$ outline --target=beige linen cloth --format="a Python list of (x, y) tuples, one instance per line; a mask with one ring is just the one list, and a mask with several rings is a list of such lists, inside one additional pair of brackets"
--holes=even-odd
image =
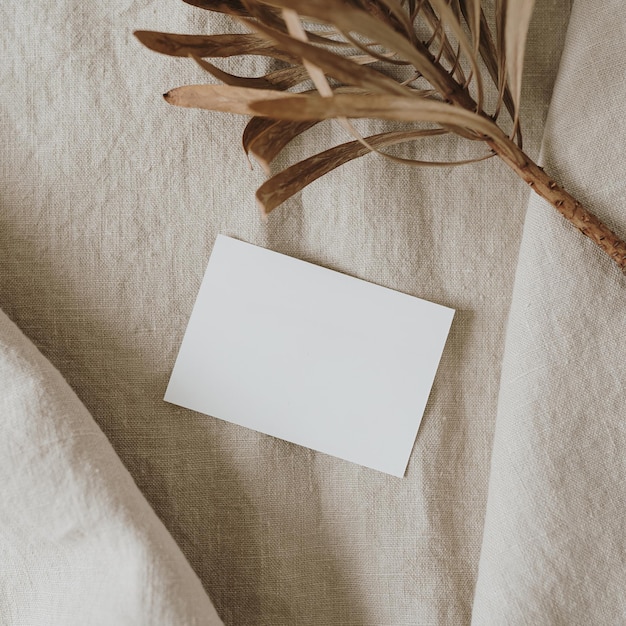
[(0, 442), (0, 483), (2, 487), (2, 506), (0, 510), (0, 620), (2, 624), (44, 625), (125, 624), (221, 624), (198, 579), (172, 539), (149, 506), (96, 424), (62, 377), (4, 314), (0, 312), (0, 415), (3, 421)]
[[(459, 169), (414, 170), (368, 156), (328, 175), (261, 222), (252, 194), (263, 174), (247, 169), (237, 142), (245, 121), (224, 115), (167, 107), (159, 95), (174, 86), (207, 80), (191, 60), (162, 58), (141, 48), (130, 35), (135, 28), (188, 32), (221, 32), (232, 26), (176, 0), (36, 3), (32, 0), (1, 5), (0, 284), (0, 306), (62, 374), (109, 440), (138, 487), (182, 551), (225, 624), (249, 625), (594, 624), (626, 623), (626, 486), (624, 386), (625, 280), (607, 259), (539, 200), (496, 160)], [(405, 479), (397, 479), (164, 403), (162, 397), (214, 239), (220, 232), (458, 309)], [(17, 398), (12, 380), (27, 380), (50, 431), (2, 416), (2, 475), (12, 487), (2, 489), (0, 623), (193, 623), (214, 617), (196, 579), (76, 398), (12, 325), (2, 317), (3, 344), (19, 346), (3, 353), (3, 389)], [(575, 0), (566, 41), (569, 1), (538, 3), (530, 34), (524, 93), (525, 142), (532, 156), (542, 147), (547, 169), (625, 236), (626, 19), (618, 1)], [(346, 139), (341, 128), (328, 124), (294, 142), (292, 159)], [(405, 155), (463, 159), (467, 145), (454, 141), (407, 147)], [(265, 66), (233, 59), (224, 63), (233, 73), (261, 72)], [(62, 517), (54, 498), (81, 494)], [(53, 459), (42, 479), (16, 468), (43, 467)]]
[[(482, 549), (473, 615), (476, 623), (626, 624), (626, 318), (626, 280), (584, 237), (572, 237), (566, 223), (539, 198), (531, 198), (526, 217), (506, 339)], [(621, 2), (574, 1), (559, 74), (556, 81), (542, 147), (542, 162), (572, 193), (623, 236), (626, 232), (626, 117), (623, 106), (626, 99), (626, 23)]]

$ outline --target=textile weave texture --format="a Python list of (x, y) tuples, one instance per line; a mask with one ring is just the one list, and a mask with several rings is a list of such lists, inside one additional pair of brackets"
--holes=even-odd
[(67, 626), (121, 624), (217, 626), (221, 623), (201, 584), (180, 551), (137, 488), (133, 480), (88, 412), (61, 376), (6, 316), (0, 312), (0, 411), (3, 435), (0, 439), (0, 482), (2, 486), (2, 508), (0, 512), (0, 618), (1, 624)]
[[(38, 2), (3, 3), (0, 76), (0, 306), (61, 373), (102, 429), (139, 488), (191, 564), (225, 624), (347, 625), (623, 623), (626, 618), (624, 527), (624, 277), (552, 209), (528, 196), (529, 190), (497, 159), (462, 168), (412, 169), (368, 155), (322, 178), (262, 222), (252, 194), (264, 177), (259, 167), (249, 171), (239, 145), (244, 118), (166, 106), (160, 95), (175, 86), (208, 81), (192, 60), (163, 58), (142, 48), (132, 37), (133, 29), (218, 33), (234, 28), (225, 20), (176, 1)], [(458, 310), (405, 478), (397, 479), (162, 402), (162, 397), (216, 234), (223, 233)], [(626, 20), (617, 1), (575, 0), (568, 38), (569, 0), (537, 3), (529, 37), (523, 98), (525, 146), (532, 157), (542, 152), (547, 169), (619, 232), (625, 234), (623, 81)], [(330, 123), (295, 140), (280, 165), (346, 139), (343, 129)], [(454, 140), (403, 147), (405, 157), (466, 158), (466, 142)], [(231, 58), (222, 65), (236, 74), (265, 71), (265, 64)], [(362, 132), (377, 133), (383, 125), (364, 121)]]

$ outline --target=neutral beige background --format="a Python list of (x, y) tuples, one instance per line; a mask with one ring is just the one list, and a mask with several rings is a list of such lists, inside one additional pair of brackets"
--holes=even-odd
[[(626, 578), (626, 393), (626, 279), (596, 247), (583, 237), (572, 237), (567, 224), (544, 202), (532, 197), (526, 218), (506, 340), (482, 553), (474, 609), (475, 623), (625, 624), (626, 620), (626, 595), (623, 582)], [(624, 176), (625, 115), (626, 23), (621, 17), (622, 3), (616, 0), (598, 5), (591, 0), (575, 0), (563, 56), (548, 117), (542, 151), (546, 169), (623, 236), (626, 232), (626, 184)]]
[(58, 372), (14, 324), (0, 310), (0, 410), (2, 433), (0, 440), (0, 479), (2, 498), (0, 512), (0, 620), (4, 626), (109, 626), (114, 623), (140, 626), (217, 626), (222, 623), (197, 576), (134, 482), (97, 424)]
[[(557, 530), (568, 527), (567, 542), (609, 540), (615, 574), (624, 566), (619, 488), (623, 369), (619, 343), (624, 283), (611, 266), (540, 204), (530, 205), (506, 349), (503, 392), (498, 403), (505, 336), (529, 191), (496, 160), (459, 169), (415, 170), (368, 156), (324, 177), (262, 223), (252, 196), (262, 177), (259, 167), (249, 172), (238, 143), (244, 119), (168, 107), (159, 95), (172, 87), (206, 78), (190, 61), (160, 57), (142, 48), (130, 34), (136, 28), (186, 32), (221, 32), (229, 26), (176, 0), (162, 2), (118, 0), (103, 4), (67, 0), (47, 4), (11, 1), (0, 8), (3, 23), (0, 106), (3, 141), (0, 147), (0, 305), (61, 371), (103, 429), (137, 483), (184, 552), (227, 624), (468, 624), (478, 583), (474, 616), (478, 623), (573, 623), (569, 598), (576, 597), (582, 615), (593, 616), (601, 600), (593, 593), (610, 572), (581, 553), (561, 550)], [(223, 233), (457, 309), (451, 333), (405, 479), (393, 478), (164, 403), (161, 398), (216, 234)], [(578, 68), (591, 43), (610, 52), (603, 29), (612, 24), (612, 40), (624, 46), (620, 4), (577, 0), (580, 15), (592, 8), (599, 21), (587, 28), (581, 16), (569, 44), (574, 51), (562, 89), (551, 127), (556, 138), (545, 144), (546, 157), (554, 171), (626, 233), (621, 182), (612, 155), (624, 162), (618, 138), (626, 135), (615, 88), (609, 122), (617, 127), (613, 148), (581, 160), (609, 119), (592, 104), (607, 75), (623, 76), (613, 55), (584, 70)], [(569, 1), (539, 2), (531, 27), (524, 92), (525, 146), (537, 156), (569, 16)], [(330, 125), (293, 143), (292, 158), (343, 139), (342, 130)], [(593, 488), (602, 490), (597, 454), (614, 445), (602, 472), (617, 469), (598, 502), (587, 499), (586, 476), (591, 471)], [(576, 528), (581, 501), (593, 507), (585, 513), (620, 520), (605, 535), (592, 523)], [(541, 480), (556, 463), (577, 497), (561, 509), (562, 485)], [(578, 394), (582, 385), (594, 389), (598, 379), (580, 374), (593, 372), (600, 354), (599, 377), (613, 381), (609, 393)], [(607, 624), (624, 614), (624, 594), (611, 586)], [(466, 155), (465, 143), (430, 146), (433, 157)], [(575, 166), (604, 159), (600, 184), (596, 167), (580, 177)], [(579, 124), (596, 118), (604, 121), (592, 133), (578, 134)], [(568, 557), (580, 564), (568, 586)], [(568, 454), (573, 448), (592, 455), (591, 462)], [(252, 68), (230, 61), (227, 66), (240, 74)], [(595, 417), (610, 414), (614, 421), (593, 426)], [(481, 560), (485, 511), (489, 535)], [(561, 424), (585, 425), (562, 436)], [(554, 583), (543, 586), (532, 563)], [(546, 528), (540, 521), (547, 508), (554, 513)], [(572, 307), (589, 306), (582, 320)], [(598, 429), (608, 429), (609, 442), (598, 438)], [(569, 85), (587, 89), (585, 99)], [(547, 354), (549, 370), (537, 364)], [(586, 336), (582, 349), (573, 337)]]

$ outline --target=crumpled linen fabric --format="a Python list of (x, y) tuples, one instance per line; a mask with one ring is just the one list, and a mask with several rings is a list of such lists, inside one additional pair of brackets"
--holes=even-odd
[(110, 624), (217, 625), (221, 623), (199, 580), (165, 528), (149, 506), (103, 434), (61, 375), (4, 314), (0, 311), (0, 410), (2, 433), (0, 440), (0, 479), (2, 498), (0, 517), (0, 622), (8, 626)]
[[(210, 80), (191, 60), (166, 58), (143, 49), (131, 36), (134, 29), (216, 33), (234, 28), (227, 20), (173, 0), (38, 3), (28, 0), (0, 5), (2, 63), (0, 67), (0, 306), (62, 374), (105, 434), (139, 488), (201, 580), (221, 619), (228, 624), (297, 624), (388, 625), (491, 623), (567, 623), (570, 596), (593, 617), (604, 603), (591, 597), (605, 575), (620, 572), (618, 521), (609, 526), (588, 524), (587, 549), (579, 542), (587, 480), (594, 491), (603, 525), (620, 503), (618, 446), (599, 460), (600, 434), (619, 445), (619, 421), (596, 423), (589, 416), (621, 413), (619, 363), (609, 376), (602, 352), (619, 358), (619, 277), (593, 248), (541, 204), (528, 201), (529, 190), (497, 159), (463, 168), (412, 169), (369, 155), (326, 176), (261, 221), (252, 194), (264, 178), (259, 168), (249, 170), (238, 143), (246, 120), (234, 116), (168, 107), (160, 96), (171, 87)], [(405, 478), (399, 480), (162, 402), (162, 397), (216, 234), (223, 233), (457, 309), (457, 313)], [(546, 135), (543, 154), (547, 166), (623, 234), (619, 211), (621, 123), (617, 107), (592, 107), (598, 86), (616, 88), (614, 53), (585, 73), (564, 61), (549, 124), (572, 124), (570, 136), (580, 131), (574, 117), (597, 118), (597, 133), (612, 113), (614, 155), (597, 148), (591, 134), (557, 145), (558, 135)], [(570, 0), (537, 3), (529, 37), (522, 111), (527, 151), (538, 155), (568, 20)], [(575, 0), (595, 15), (586, 34), (580, 17), (566, 51), (578, 63), (590, 42), (620, 47), (624, 20), (617, 4)], [(328, 122), (294, 141), (277, 167), (347, 139), (340, 127)], [(455, 138), (403, 147), (401, 155), (438, 160), (468, 158), (473, 147)], [(234, 74), (263, 73), (266, 63), (232, 58), (222, 65)], [(568, 164), (574, 147), (594, 165), (587, 179)], [(584, 574), (584, 560), (594, 547), (612, 552), (607, 569), (598, 555)], [(619, 594), (610, 587), (610, 618), (619, 614)], [(573, 457), (567, 455), (576, 427), (583, 436)], [(359, 121), (363, 133), (380, 132), (383, 124)], [(525, 319), (526, 295), (533, 295), (531, 328)], [(590, 95), (562, 91), (570, 81)], [(589, 329), (577, 345), (569, 331)], [(609, 476), (606, 493), (601, 485), (602, 467)], [(537, 410), (540, 394), (551, 409)], [(522, 491), (512, 507), (510, 501), (518, 485)], [(595, 372), (610, 380), (604, 388)]]
[[(626, 277), (588, 239), (577, 236), (546, 202), (532, 197), (526, 217), (506, 339), (482, 550), (473, 614), (475, 624), (622, 624), (626, 622), (626, 373)], [(618, 1), (597, 4), (591, 0), (575, 0), (543, 140), (542, 161), (549, 172), (618, 233), (626, 234), (626, 188), (624, 152), (626, 124), (624, 113), (626, 58), (626, 21), (616, 18), (624, 7)]]

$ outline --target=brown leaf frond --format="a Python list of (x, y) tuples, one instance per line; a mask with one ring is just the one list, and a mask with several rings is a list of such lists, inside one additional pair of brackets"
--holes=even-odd
[(527, 35), (531, 17), (534, 7), (534, 0), (518, 0), (506, 2), (505, 17), (505, 45), (506, 67), (511, 87), (511, 92), (515, 109), (514, 124), (514, 133), (519, 123), (519, 110), (521, 95), (522, 76)]
[(455, 89), (450, 78), (443, 69), (433, 64), (430, 54), (423, 44), (418, 40), (415, 45), (408, 40), (387, 24), (376, 19), (364, 11), (344, 5), (338, 10), (337, 2), (333, 0), (316, 0), (312, 2), (305, 0), (271, 0), (271, 5), (295, 10), (301, 15), (315, 18), (334, 24), (340, 31), (348, 33), (354, 32), (397, 54), (398, 58), (410, 62), (420, 74), (424, 76), (428, 82), (440, 91), (444, 97), (448, 97)]
[(211, 57), (222, 58), (245, 55), (252, 55), (265, 56), (292, 63), (297, 62), (295, 58), (285, 52), (278, 49), (265, 39), (254, 34), (186, 35), (149, 31), (135, 31), (134, 34), (141, 43), (152, 50), (169, 56), (182, 57), (195, 56), (201, 58)]
[[(454, 133), (470, 141), (486, 141), (493, 152), (477, 160), (490, 157), (495, 149), (507, 161), (521, 168), (523, 158), (496, 122), (502, 105), (509, 111), (520, 146), (519, 105), (523, 53), (533, 0), (495, 0), (495, 41), (480, 0), (185, 0), (189, 5), (230, 15), (253, 32), (238, 34), (204, 35), (181, 35), (138, 30), (136, 37), (150, 49), (173, 56), (187, 56), (225, 85), (189, 85), (173, 89), (164, 96), (169, 104), (252, 116), (241, 138), (246, 155), (254, 157), (268, 173), (271, 162), (289, 142), (324, 119), (335, 119), (357, 139), (310, 158), (275, 176), (262, 189), (276, 199), (285, 195), (272, 187), (282, 182), (290, 189), (300, 188), (344, 162), (373, 151), (401, 163), (431, 165), (437, 162), (398, 158), (379, 149), (383, 146), (433, 134)], [(240, 76), (228, 72), (205, 59), (244, 55), (266, 56), (288, 65), (262, 76)], [(419, 127), (410, 131), (363, 137), (350, 122), (351, 118), (367, 118), (415, 123)], [(492, 117), (483, 111), (484, 83), (481, 68), (485, 69), (498, 91), (498, 101)], [(308, 91), (299, 93), (287, 92), (311, 78), (319, 94)], [(412, 65), (410, 78), (398, 65)], [(430, 33), (430, 40), (423, 42), (424, 26)], [(303, 175), (297, 185), (289, 176)]]
[(431, 38), (426, 44), (428, 48), (439, 38), (440, 51), (435, 55), (435, 59), (443, 58), (451, 67), (451, 73), (459, 84), (466, 84), (466, 79), (463, 70), (459, 61), (460, 50), (455, 51), (444, 32), (442, 36), (443, 27), (439, 18), (430, 4), (427, 0), (421, 5), (422, 9), (422, 15), (426, 23), (430, 28), (432, 32)]
[(270, 174), (270, 164), (289, 142), (320, 122), (316, 121), (296, 121), (274, 120), (270, 118), (255, 117), (251, 119), (244, 131), (242, 143), (245, 152), (252, 155), (261, 166), (266, 174)]
[(285, 90), (295, 86), (307, 80), (308, 75), (305, 69), (301, 66), (293, 66), (274, 71), (260, 77), (241, 77), (224, 71), (212, 64), (194, 55), (190, 55), (200, 67), (225, 84), (233, 86), (244, 87), (259, 89), (272, 89)]
[[(262, 211), (266, 214), (300, 191), (309, 184), (333, 170), (350, 161), (368, 154), (372, 151), (360, 141), (352, 141), (332, 148), (312, 156), (289, 167), (269, 179), (257, 190), (256, 197)], [(441, 128), (402, 131), (383, 133), (365, 138), (367, 143), (378, 151), (397, 144), (411, 142), (420, 138), (446, 134), (448, 130)], [(425, 161), (392, 157), (400, 163), (421, 166), (454, 166), (467, 164), (493, 157), (493, 153), (476, 158), (462, 161), (444, 162)]]
[[(481, 10), (480, 23), (480, 47), (479, 51), (482, 59), (493, 82), (498, 87), (498, 99), (495, 110), (492, 116), (495, 122), (498, 118), (503, 103), (510, 116), (513, 121), (515, 118), (515, 108), (509, 87), (507, 81), (500, 82), (500, 76), (504, 71), (500, 64), (501, 64), (491, 30), (485, 14)], [(520, 148), (522, 147), (522, 134), (520, 125), (518, 123), (517, 132), (517, 142)]]
[(278, 103), (282, 97), (291, 101), (295, 98), (305, 99), (307, 96), (273, 90), (256, 89), (224, 85), (203, 85), (188, 85), (175, 88), (164, 94), (165, 100), (172, 105), (189, 108), (197, 108), (246, 115), (256, 115), (256, 111), (249, 106), (253, 103), (258, 104), (266, 100)]
[(232, 16), (243, 17), (251, 17), (244, 3), (239, 0), (183, 0), (185, 3), (195, 7), (219, 13), (227, 14)]
[(390, 25), (395, 26), (398, 31), (399, 29), (407, 39), (413, 43), (417, 40), (412, 21), (409, 14), (399, 1), (395, 0), (379, 0), (379, 1), (383, 8), (387, 10), (391, 20)]
[(410, 95), (411, 89), (403, 86), (391, 78), (365, 65), (359, 65), (348, 58), (337, 55), (322, 48), (317, 47), (271, 29), (261, 24), (250, 24), (251, 27), (295, 56), (305, 59), (321, 69), (329, 75), (345, 84), (356, 86), (386, 93), (394, 93), (400, 95)]
[(459, 6), (465, 20), (470, 30), (472, 37), (474, 56), (478, 57), (480, 48), (481, 28), (481, 14), (482, 12), (480, 0), (459, 0)]
[[(506, 10), (507, 8), (507, 0), (495, 0), (495, 18), (496, 46), (496, 55), (498, 71), (498, 89), (499, 101), (503, 101), (505, 91), (507, 87), (506, 54), (505, 33)], [(512, 118), (516, 116), (514, 99), (512, 97), (513, 111)]]
[(476, 97), (477, 111), (481, 111), (483, 99), (483, 86), (481, 74), (478, 64), (478, 59), (472, 46), (468, 40), (458, 17), (455, 12), (445, 0), (430, 0), (431, 4), (439, 13), (440, 18), (445, 25), (449, 27), (469, 61), (476, 84), (477, 97)]
[(318, 96), (310, 95), (279, 93), (282, 97), (273, 101), (268, 93), (261, 101), (248, 101), (248, 108), (256, 114), (295, 121), (300, 120), (329, 119), (341, 117), (352, 118), (367, 118), (411, 122), (427, 122), (464, 128), (488, 137), (502, 137), (502, 132), (490, 119), (459, 107), (429, 99), (424, 99), (373, 94), (369, 95), (338, 94), (331, 98), (322, 98)]

